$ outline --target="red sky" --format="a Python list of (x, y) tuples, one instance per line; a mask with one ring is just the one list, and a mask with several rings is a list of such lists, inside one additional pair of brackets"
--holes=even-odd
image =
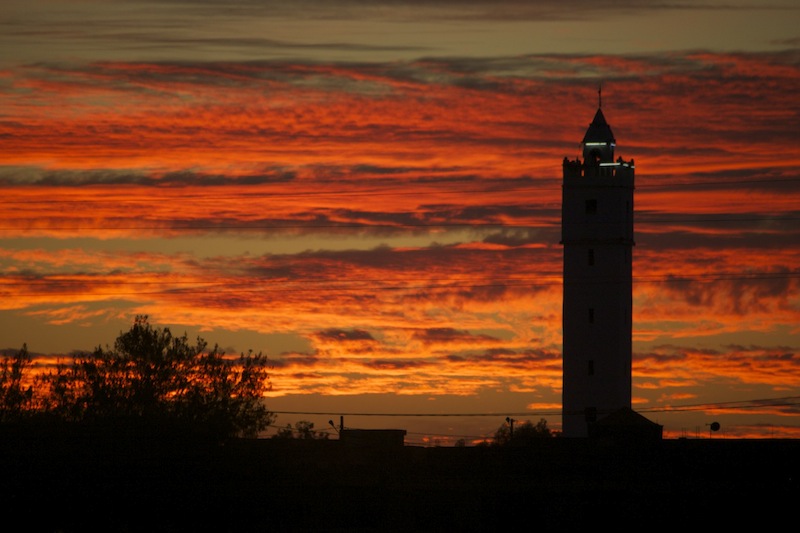
[[(146, 17), (142, 1), (142, 26), (112, 18), (112, 8), (81, 26), (78, 12), (39, 18), (7, 7), (19, 23), (5, 40), (15, 45), (0, 69), (0, 207), (0, 350), (27, 346), (43, 360), (110, 343), (142, 313), (156, 325), (218, 343), (231, 352), (263, 351), (275, 362), (269, 406), (279, 412), (278, 426), (309, 419), (320, 429), (343, 413), (347, 426), (408, 428), (410, 442), (445, 443), (491, 435), (507, 416), (560, 427), (561, 331), (560, 177), (562, 159), (578, 157), (580, 141), (598, 106), (597, 86), (602, 85), (603, 110), (617, 138), (617, 154), (636, 163), (634, 279), (634, 408), (665, 426), (665, 436), (707, 436), (707, 423), (719, 421), (722, 436), (800, 436), (800, 328), (800, 205), (798, 201), (800, 58), (796, 29), (777, 28), (773, 37), (692, 42), (676, 29), (671, 47), (660, 49), (640, 36), (578, 48), (569, 32), (614, 18), (600, 11), (594, 19), (561, 20), (556, 3), (544, 22), (514, 1), (497, 4), (527, 15), (520, 20), (463, 18), (457, 8), (479, 9), (484, 3), (449, 2), (434, 21), (453, 30), (436, 41), (428, 22), (398, 15), (402, 2), (386, 4), (399, 18), (347, 10), (334, 22), (285, 14), (257, 18), (284, 40), (233, 33), (236, 21), (255, 35), (255, 23), (233, 13), (218, 30), (185, 27), (168, 37), (164, 28), (219, 8), (215, 2), (170, 3), (176, 10)], [(645, 26), (680, 15), (634, 1), (625, 16)], [(501, 28), (510, 34), (563, 33), (550, 44), (503, 41)], [(35, 30), (64, 45), (48, 56), (27, 36)], [(778, 10), (748, 9), (755, 20), (798, 14), (790, 5)], [(381, 37), (362, 30), (371, 16), (396, 31)], [(319, 30), (289, 37), (276, 21)], [(474, 53), (477, 28), (491, 36), (483, 53)], [(412, 36), (414, 28), (425, 29), (423, 51)], [(738, 22), (742, 9), (717, 13)], [(89, 27), (107, 27), (102, 40)], [(345, 41), (344, 27), (360, 28)]]

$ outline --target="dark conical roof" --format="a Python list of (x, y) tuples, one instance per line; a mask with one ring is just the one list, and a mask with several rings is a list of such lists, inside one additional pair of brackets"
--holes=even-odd
[(598, 108), (593, 120), (586, 132), (582, 143), (592, 142), (615, 143), (614, 135), (603, 114), (601, 108)]

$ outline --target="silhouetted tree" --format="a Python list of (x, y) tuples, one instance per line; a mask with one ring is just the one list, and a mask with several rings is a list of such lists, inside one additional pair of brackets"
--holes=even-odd
[(541, 419), (535, 425), (529, 421), (514, 427), (512, 433), (510, 424), (504, 424), (496, 431), (492, 444), (500, 446), (507, 445), (520, 445), (529, 444), (545, 438), (553, 437), (551, 430), (547, 427), (547, 423), (545, 419)]
[(25, 374), (31, 364), (31, 358), (26, 345), (12, 355), (4, 355), (0, 361), (0, 422), (4, 423), (11, 422), (17, 422), (30, 415), (33, 396), (33, 387), (25, 381), (30, 377)]
[(280, 429), (273, 438), (278, 439), (313, 439), (324, 440), (329, 438), (329, 434), (327, 432), (314, 430), (314, 423), (307, 421), (298, 421), (293, 428), (291, 424), (287, 424), (286, 427)]
[(266, 355), (250, 353), (234, 358), (226, 357), (216, 346), (208, 352), (206, 342), (199, 336), (196, 344), (191, 344), (186, 336), (173, 336), (168, 328), (155, 328), (148, 323), (147, 316), (137, 316), (130, 330), (119, 335), (113, 347), (99, 347), (92, 353), (74, 353), (72, 363), (57, 365), (56, 369), (42, 377), (42, 381), (48, 388), (46, 411), (57, 418), (68, 421), (95, 422), (125, 421), (151, 427), (181, 427), (204, 431), (215, 437), (255, 436), (275, 419), (263, 402), (263, 393), (271, 389)]

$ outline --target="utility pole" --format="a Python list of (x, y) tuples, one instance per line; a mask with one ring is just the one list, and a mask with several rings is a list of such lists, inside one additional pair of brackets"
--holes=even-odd
[(341, 432), (344, 428), (343, 416), (340, 416), (340, 424), (339, 426), (337, 430), (337, 428), (333, 421), (334, 420), (329, 420), (329, 425), (333, 427), (341, 437)]

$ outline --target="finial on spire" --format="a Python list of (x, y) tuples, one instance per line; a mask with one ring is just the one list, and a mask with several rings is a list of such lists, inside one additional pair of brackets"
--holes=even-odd
[(599, 109), (602, 108), (602, 84), (599, 84), (598, 87), (598, 107)]

